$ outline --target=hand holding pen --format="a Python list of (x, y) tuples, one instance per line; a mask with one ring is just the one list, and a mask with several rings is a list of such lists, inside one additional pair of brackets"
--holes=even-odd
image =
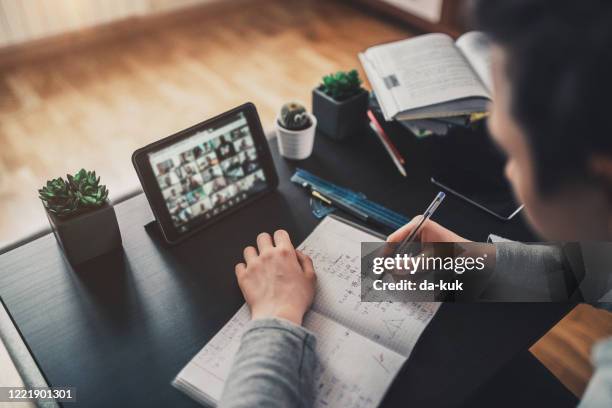
[[(415, 217), (408, 223), (387, 237), (387, 242), (399, 243), (411, 238), (411, 242), (471, 242), (466, 239), (430, 219), (431, 213), (426, 220), (422, 214)], [(436, 201), (437, 197), (433, 200)]]

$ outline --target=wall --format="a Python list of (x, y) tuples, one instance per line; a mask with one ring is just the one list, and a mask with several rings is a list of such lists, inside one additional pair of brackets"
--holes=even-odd
[(162, 12), (207, 2), (229, 0), (0, 0), (0, 47), (22, 43), (71, 31), (103, 24), (127, 18)]
[(382, 0), (385, 2), (411, 13), (428, 21), (434, 23), (440, 22), (442, 9), (443, 0)]

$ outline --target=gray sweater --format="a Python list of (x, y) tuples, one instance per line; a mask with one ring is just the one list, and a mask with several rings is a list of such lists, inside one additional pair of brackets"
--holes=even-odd
[(261, 319), (252, 321), (243, 336), (219, 404), (219, 408), (258, 407), (283, 408), (299, 407), (304, 408), (314, 406), (314, 375), (317, 364), (315, 349), (317, 340), (314, 335), (302, 327), (282, 319)]

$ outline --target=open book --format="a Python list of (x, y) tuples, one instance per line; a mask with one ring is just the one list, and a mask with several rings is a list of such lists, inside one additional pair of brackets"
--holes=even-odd
[[(315, 407), (376, 407), (411, 352), (417, 340), (440, 306), (436, 303), (373, 303), (360, 301), (360, 242), (380, 242), (379, 237), (347, 223), (334, 216), (327, 216), (316, 228), (299, 248), (312, 258), (317, 272), (317, 291), (312, 309), (305, 317), (304, 326), (316, 335), (319, 364), (315, 375), (317, 393)], [(250, 319), (248, 307), (244, 305), (212, 340), (186, 365), (172, 384), (200, 402), (213, 405), (219, 400), (234, 357), (240, 345), (240, 339)]]
[(489, 45), (486, 35), (479, 32), (467, 32), (456, 41), (444, 34), (429, 34), (409, 39), (371, 47), (359, 56), (367, 76), (375, 92), (386, 120), (408, 120), (465, 115), (486, 110), (486, 104), (491, 98), (491, 89)]

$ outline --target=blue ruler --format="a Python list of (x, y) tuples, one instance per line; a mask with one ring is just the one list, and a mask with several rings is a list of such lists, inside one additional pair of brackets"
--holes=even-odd
[(409, 219), (405, 216), (388, 209), (383, 206), (369, 200), (362, 194), (336, 185), (320, 178), (312, 174), (305, 170), (298, 168), (291, 178), (291, 181), (303, 187), (315, 190), (328, 197), (339, 201), (349, 207), (354, 208), (366, 214), (373, 220), (380, 224), (388, 227), (392, 229), (397, 229), (409, 222)]

